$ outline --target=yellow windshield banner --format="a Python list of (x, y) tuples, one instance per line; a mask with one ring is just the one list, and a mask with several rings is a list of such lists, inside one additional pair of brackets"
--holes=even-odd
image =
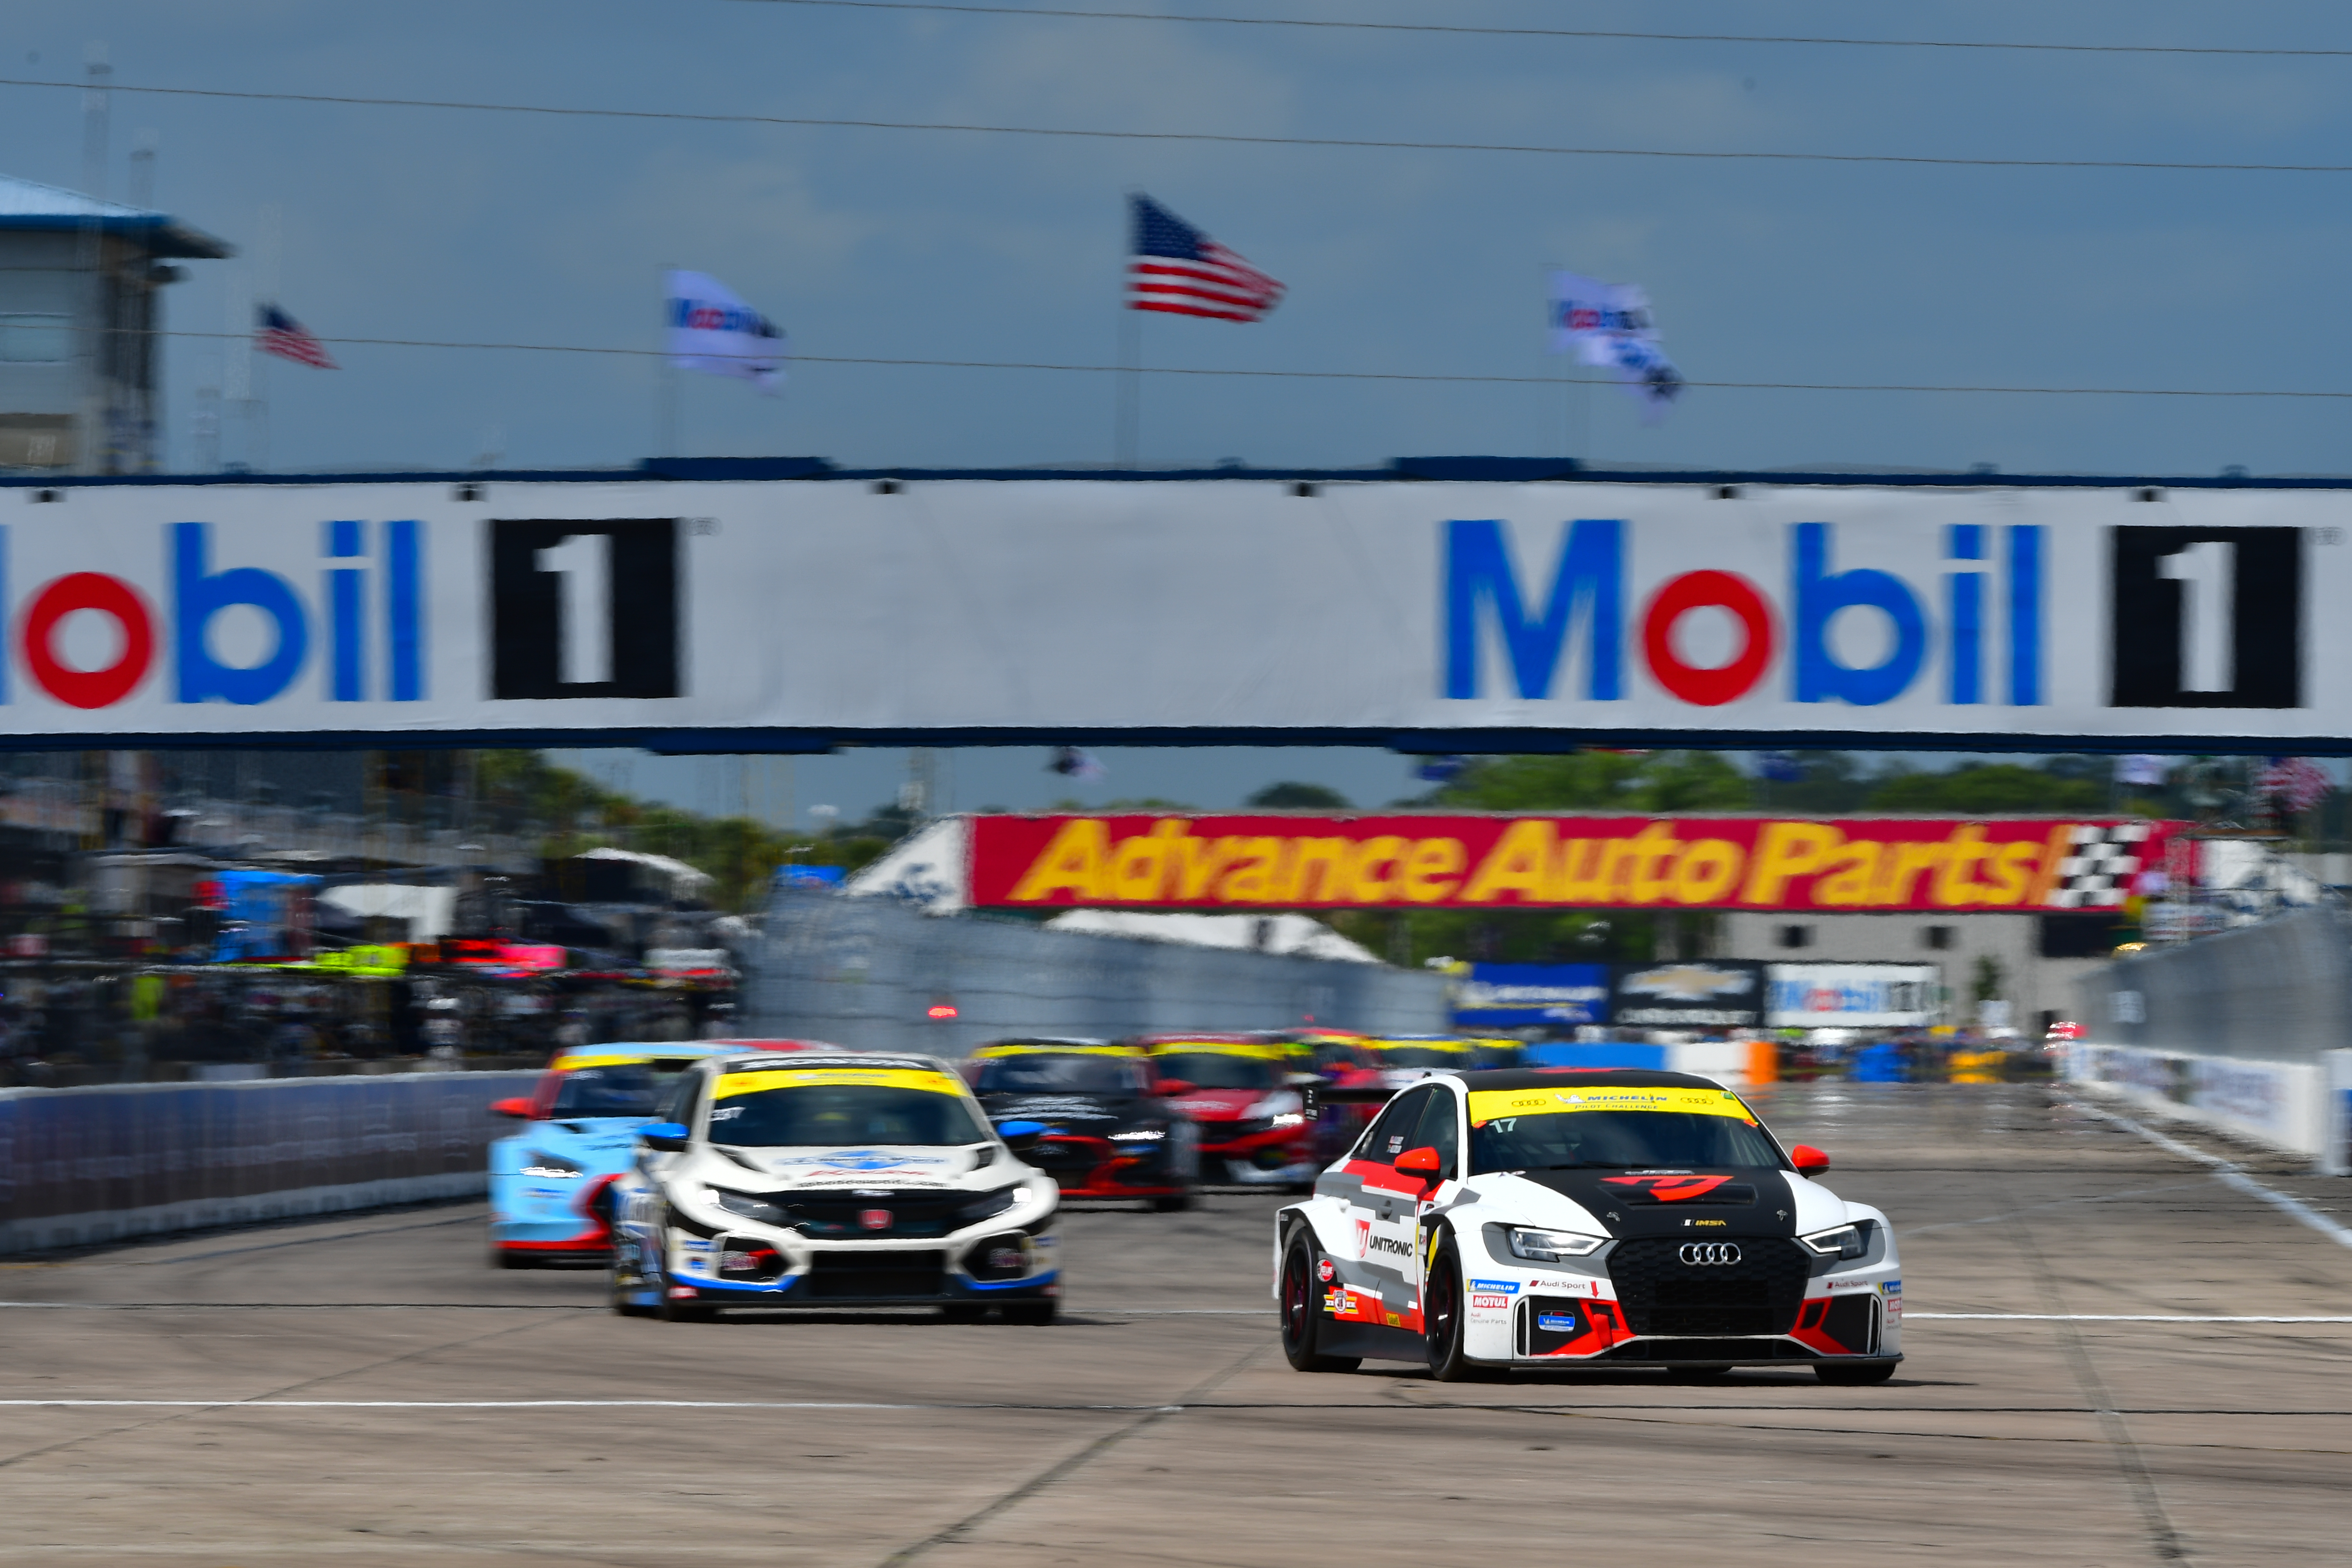
[(958, 1096), (964, 1092), (964, 1084), (953, 1077), (931, 1071), (898, 1068), (871, 1069), (828, 1068), (778, 1068), (728, 1073), (719, 1079), (714, 1098), (726, 1099), (774, 1089), (815, 1087), (860, 1086), (897, 1088)]
[(644, 1064), (655, 1058), (646, 1054), (591, 1053), (562, 1056), (552, 1064), (554, 1070), (563, 1072), (610, 1066)]
[(1455, 1040), (1397, 1040), (1366, 1039), (1360, 1042), (1362, 1047), (1374, 1051), (1427, 1049), (1467, 1054), (1472, 1047), (1465, 1042)]
[(1202, 1054), (1226, 1055), (1258, 1059), (1281, 1059), (1295, 1053), (1295, 1047), (1225, 1041), (1159, 1042), (1151, 1047), (1150, 1054), (1155, 1057), (1175, 1054)]
[(1471, 1091), (1467, 1097), (1472, 1126), (1515, 1116), (1605, 1111), (1645, 1111), (1727, 1116), (1757, 1124), (1748, 1107), (1729, 1090), (1671, 1087), (1584, 1087)]
[(975, 1060), (1026, 1055), (1067, 1055), (1130, 1058), (1139, 1058), (1142, 1054), (1132, 1047), (1108, 1046), (1039, 1045), (1009, 1045), (984, 1047), (971, 1053)]

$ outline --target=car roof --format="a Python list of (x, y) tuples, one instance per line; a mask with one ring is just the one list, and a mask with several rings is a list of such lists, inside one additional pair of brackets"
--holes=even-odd
[(1585, 1086), (1618, 1088), (1683, 1088), (1721, 1090), (1725, 1086), (1714, 1079), (1658, 1069), (1622, 1068), (1538, 1068), (1461, 1070), (1432, 1076), (1458, 1080), (1471, 1091), (1509, 1090)]
[(815, 1070), (828, 1068), (930, 1071), (961, 1079), (950, 1065), (936, 1058), (910, 1053), (860, 1053), (835, 1047), (823, 1052), (786, 1052), (735, 1051), (728, 1054), (718, 1068), (727, 1072), (757, 1070), (767, 1068), (793, 1070)]

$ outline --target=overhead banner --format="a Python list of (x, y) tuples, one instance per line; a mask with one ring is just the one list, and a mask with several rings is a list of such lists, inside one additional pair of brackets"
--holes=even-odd
[(1614, 968), (1612, 1004), (1612, 1022), (1620, 1026), (1724, 1028), (1758, 1026), (1763, 1020), (1763, 964), (1742, 961), (1685, 961), (1643, 966), (1622, 965)]
[(1942, 1007), (1941, 971), (1934, 964), (1855, 963), (1774, 963), (1767, 965), (1766, 1024), (1775, 1027), (1924, 1027), (1937, 1023)]
[(24, 738), (474, 737), (677, 745), (819, 747), (841, 741), (1348, 740), (1449, 750), (1561, 734), (1635, 743), (1937, 737), (2014, 746), (2044, 738), (2169, 752), (2223, 738), (2284, 752), (2345, 748), (2352, 719), (2352, 552), (2340, 547), (2352, 503), (2340, 490), (1623, 483), (1034, 479), (671, 481), (584, 475), (485, 482), (63, 483), (0, 487), (0, 731)]
[(1112, 906), (1176, 908), (1696, 908), (1820, 911), (2023, 911), (2116, 910), (2141, 870), (2164, 866), (2182, 823), (2113, 819), (1790, 819), (1412, 815), (1325, 817), (1289, 816), (976, 816), (968, 822), (970, 902), (982, 907)]

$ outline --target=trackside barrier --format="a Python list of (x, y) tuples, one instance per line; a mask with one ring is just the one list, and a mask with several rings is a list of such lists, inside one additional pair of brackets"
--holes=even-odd
[[(2334, 1063), (2322, 1059), (2285, 1063), (2078, 1041), (2060, 1048), (2061, 1076), (2160, 1116), (2195, 1122), (2310, 1157), (2325, 1167), (2331, 1157), (2341, 1163), (2344, 1114), (2342, 1091), (2327, 1093)], [(2329, 1058), (2352, 1054), (2329, 1051)]]
[(111, 1241), (133, 1237), (478, 1194), (487, 1189), (487, 1142), (506, 1129), (487, 1111), (490, 1100), (530, 1091), (535, 1070), (0, 1090), (0, 1255)]
[(1209, 948), (1125, 937), (1046, 930), (1021, 919), (934, 916), (890, 900), (779, 889), (768, 909), (764, 939), (750, 966), (740, 1032), (814, 1038), (858, 1049), (914, 1051), (957, 1058), (988, 1039), (1023, 1034), (1111, 1037), (1158, 1031), (1278, 1029), (1316, 1023), (1373, 1032), (1438, 1033), (1448, 1028), (1447, 976), (1379, 964)]
[(1524, 1058), (1528, 1065), (1590, 1068), (1620, 1068), (1666, 1070), (1701, 1075), (1735, 1088), (1773, 1083), (1777, 1079), (1777, 1047), (1767, 1041), (1706, 1041), (1664, 1045), (1627, 1042), (1547, 1043), (1528, 1046)]

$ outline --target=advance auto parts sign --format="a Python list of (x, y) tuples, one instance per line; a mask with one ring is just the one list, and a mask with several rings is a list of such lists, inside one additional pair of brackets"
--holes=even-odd
[(1622, 818), (1406, 816), (1347, 817), (973, 816), (970, 826), (970, 900), (980, 907), (1087, 906), (1172, 908), (1698, 908), (1837, 911), (2108, 910), (2119, 907), (2137, 872), (2163, 866), (2179, 824), (2108, 819), (1985, 821), (1913, 819)]
[(1676, 484), (1329, 482), (1306, 497), (1275, 481), (911, 480), (668, 481), (587, 476), (547, 481), (0, 485), (0, 729), (20, 737), (463, 734), (650, 741), (754, 730), (786, 746), (888, 738), (1066, 742), (1126, 734), (1317, 742), (1550, 732), (1648, 737), (2089, 737), (2150, 751), (2199, 750), (2198, 738), (2342, 747), (2352, 720), (2352, 552), (2336, 546), (2352, 503), (2334, 490), (2175, 489), (2145, 505), (2131, 489), (1935, 488)]

